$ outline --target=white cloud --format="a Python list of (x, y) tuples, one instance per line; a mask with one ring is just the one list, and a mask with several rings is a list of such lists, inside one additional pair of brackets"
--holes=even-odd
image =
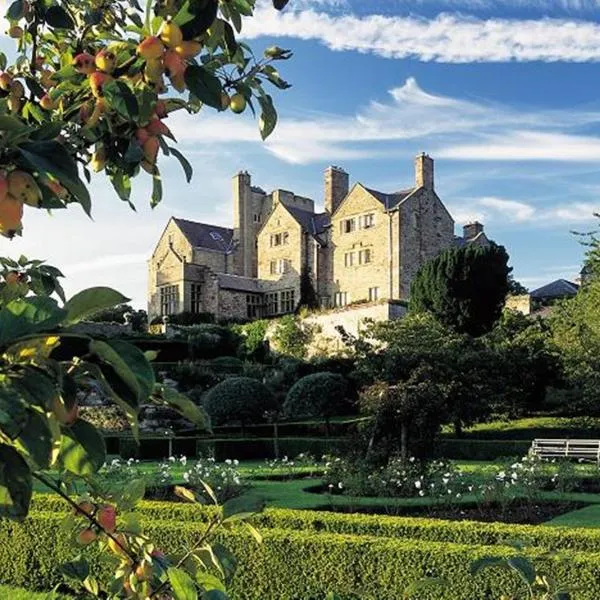
[(574, 135), (568, 130), (600, 124), (600, 110), (570, 108), (566, 110), (519, 110), (490, 102), (474, 101), (433, 94), (422, 89), (414, 78), (408, 78), (402, 86), (389, 90), (386, 100), (374, 101), (348, 115), (316, 114), (289, 116), (283, 115), (273, 135), (262, 146), (254, 120), (226, 114), (206, 114), (200, 123), (192, 126), (192, 117), (181, 112), (170, 117), (170, 127), (187, 148), (197, 152), (207, 148), (213, 151), (215, 143), (230, 150), (241, 143), (258, 144), (282, 160), (294, 164), (307, 164), (312, 162), (354, 160), (390, 156), (389, 141), (415, 149), (414, 141), (418, 139), (422, 147), (439, 158), (467, 160), (515, 160), (600, 161), (600, 138)]
[(494, 211), (504, 214), (509, 220), (519, 222), (531, 220), (534, 216), (536, 211), (532, 206), (525, 203), (493, 197), (485, 197), (479, 200), (479, 204), (484, 207), (490, 208)]
[(600, 202), (580, 202), (554, 205), (547, 207), (534, 205), (526, 202), (496, 197), (484, 197), (460, 202), (450, 202), (451, 212), (457, 224), (462, 225), (475, 220), (487, 223), (500, 223), (533, 224), (540, 226), (565, 225), (581, 223), (589, 223), (594, 219), (593, 215), (600, 210)]
[(318, 41), (334, 51), (352, 50), (396, 59), (413, 58), (423, 61), (454, 63), (483, 62), (534, 61), (596, 62), (600, 60), (600, 23), (547, 18), (532, 20), (496, 18), (485, 20), (463, 15), (440, 14), (432, 20), (413, 16), (356, 15), (352, 14), (333, 15), (313, 10), (279, 12), (259, 7), (255, 18), (246, 20), (243, 34), (248, 39), (266, 36), (277, 36)]
[(535, 131), (515, 131), (500, 135), (490, 135), (480, 142), (472, 143), (451, 145), (441, 148), (436, 154), (441, 158), (467, 160), (519, 161), (527, 160), (566, 161), (589, 162), (594, 163), (600, 161), (600, 137), (572, 135), (557, 133), (550, 133)]

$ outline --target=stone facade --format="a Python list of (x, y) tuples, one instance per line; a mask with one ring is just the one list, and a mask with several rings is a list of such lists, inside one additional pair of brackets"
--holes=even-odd
[(149, 261), (148, 310), (150, 317), (181, 312), (211, 312), (218, 318), (250, 319), (292, 312), (310, 299), (324, 307), (340, 307), (358, 303), (406, 300), (412, 279), (422, 264), (446, 248), (456, 245), (489, 243), (480, 223), (465, 225), (462, 238), (454, 235), (454, 221), (434, 189), (434, 162), (424, 153), (415, 159), (415, 182), (412, 187), (393, 193), (383, 193), (357, 183), (349, 190), (349, 175), (339, 167), (330, 167), (324, 172), (324, 212), (316, 212), (314, 200), (280, 189), (268, 193), (252, 184), (251, 176), (244, 171), (233, 177), (234, 226), (230, 229), (173, 218), (169, 221)]

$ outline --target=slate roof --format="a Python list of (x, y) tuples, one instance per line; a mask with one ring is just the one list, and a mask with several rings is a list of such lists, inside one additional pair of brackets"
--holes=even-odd
[(580, 286), (564, 279), (559, 279), (530, 292), (531, 297), (537, 299), (546, 299), (567, 297), (576, 295)]
[(330, 215), (326, 212), (317, 214), (294, 207), (283, 205), (290, 214), (301, 226), (305, 231), (314, 237), (319, 241), (318, 236), (324, 233), (326, 229), (331, 223)]
[(228, 289), (237, 291), (250, 292), (254, 293), (261, 292), (259, 285), (259, 281), (256, 279), (231, 274), (219, 273), (217, 274), (219, 287), (223, 289)]
[(486, 236), (485, 232), (482, 231), (472, 238), (467, 238), (459, 236), (454, 237), (455, 246), (461, 248), (478, 240)]
[(414, 191), (414, 188), (407, 189), (396, 192), (389, 194), (384, 193), (370, 188), (364, 188), (379, 201), (381, 202), (386, 210), (392, 209), (399, 205), (400, 203)]
[(225, 253), (231, 250), (233, 237), (233, 229), (177, 218), (173, 218), (175, 222), (181, 230), (184, 235), (193, 247), (204, 248)]

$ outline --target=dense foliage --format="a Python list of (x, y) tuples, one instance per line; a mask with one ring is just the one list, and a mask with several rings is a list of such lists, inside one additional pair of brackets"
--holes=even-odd
[(211, 418), (212, 422), (216, 425), (228, 423), (241, 423), (242, 427), (250, 423), (256, 423), (264, 420), (266, 412), (279, 409), (275, 399), (267, 387), (259, 381), (245, 377), (231, 377), (223, 381), (211, 389), (206, 395), (204, 401), (204, 406)]
[(478, 336), (488, 332), (500, 316), (509, 288), (509, 275), (511, 270), (508, 266), (508, 255), (504, 247), (492, 244), (488, 247), (470, 245), (460, 248), (449, 249), (424, 264), (417, 273), (411, 285), (410, 302), (410, 310), (414, 312), (430, 312), (443, 323), (452, 327), (458, 332)]
[(332, 373), (322, 372), (305, 376), (297, 381), (289, 391), (283, 408), (285, 415), (295, 417), (317, 417), (325, 420), (328, 434), (329, 432), (329, 424), (331, 417), (342, 414), (348, 410), (348, 386), (344, 376)]

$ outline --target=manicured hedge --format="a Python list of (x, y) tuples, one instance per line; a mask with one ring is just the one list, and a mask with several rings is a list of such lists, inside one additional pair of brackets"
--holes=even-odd
[[(275, 440), (271, 438), (249, 438), (231, 439), (197, 438), (191, 438), (173, 440), (173, 453), (177, 455), (183, 454), (190, 458), (202, 456), (210, 456), (221, 462), (227, 459), (244, 458), (244, 460), (256, 460), (271, 459), (275, 457)], [(139, 445), (129, 436), (120, 438), (116, 436), (106, 435), (106, 442), (112, 453), (117, 454), (124, 458), (159, 459), (168, 457), (169, 438), (157, 439), (141, 439)], [(349, 443), (346, 439), (324, 438), (292, 438), (282, 437), (278, 440), (280, 456), (295, 457), (302, 453), (308, 453), (319, 458), (326, 454), (338, 454), (347, 449)]]
[[(256, 525), (262, 529), (284, 529), (309, 532), (412, 539), (417, 540), (491, 546), (505, 543), (510, 540), (520, 540), (528, 545), (553, 550), (571, 550), (585, 552), (600, 552), (600, 530), (579, 528), (554, 527), (461, 521), (447, 521), (436, 519), (336, 513), (331, 512), (278, 509), (268, 509), (256, 518)], [(145, 501), (138, 505), (139, 514), (146, 521), (166, 521), (191, 522), (206, 519), (212, 513), (212, 508), (201, 508), (181, 503)], [(49, 495), (35, 495), (33, 504), (34, 510), (56, 512), (65, 510), (64, 501)]]
[[(496, 545), (492, 547), (374, 537), (276, 529), (264, 529), (262, 545), (238, 531), (219, 534), (218, 539), (232, 551), (238, 560), (238, 568), (230, 589), (231, 596), (239, 600), (322, 600), (327, 592), (336, 591), (343, 600), (397, 600), (411, 583), (426, 575), (446, 577), (444, 586), (419, 594), (419, 600), (481, 600), (498, 597), (503, 593), (512, 594), (519, 583), (504, 569), (487, 570), (474, 577), (468, 573), (472, 561), (483, 556), (506, 556), (515, 553), (510, 548)], [(36, 513), (22, 524), (0, 521), (0, 583), (46, 589), (60, 580), (58, 565), (73, 557), (75, 549), (69, 547), (65, 532), (60, 527), (61, 515), (50, 513)], [(542, 550), (532, 551), (532, 557), (547, 565), (550, 573), (561, 583), (578, 588), (577, 600), (596, 600), (600, 595), (599, 553), (565, 552), (563, 560), (541, 558)], [(197, 540), (203, 531), (203, 524), (153, 521), (145, 524), (145, 531), (162, 550), (178, 549)], [(95, 559), (94, 550), (85, 550), (91, 559)]]
[(462, 439), (449, 439), (443, 438), (435, 441), (435, 450), (438, 457), (456, 460), (478, 460), (485, 461), (505, 457), (520, 457), (526, 454), (531, 446), (531, 442), (522, 440), (484, 440)]

